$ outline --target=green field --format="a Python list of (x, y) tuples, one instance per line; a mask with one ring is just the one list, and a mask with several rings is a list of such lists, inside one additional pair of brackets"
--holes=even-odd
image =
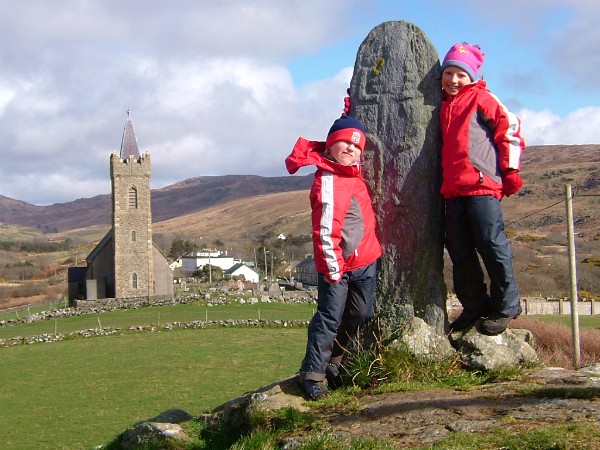
[[(534, 319), (541, 320), (548, 323), (554, 323), (563, 325), (571, 327), (571, 320), (572, 320), (570, 315), (533, 315), (529, 316), (523, 316)], [(600, 329), (600, 315), (579, 315), (578, 318), (580, 329)]]
[[(188, 323), (198, 321), (249, 320), (253, 319), (272, 320), (310, 320), (317, 305), (304, 303), (294, 304), (274, 303), (221, 305), (209, 307), (199, 303), (189, 303), (158, 307), (125, 310), (96, 314), (39, 321), (0, 328), (0, 339), (46, 334), (67, 333), (94, 328), (104, 328), (108, 327), (124, 329), (137, 326), (154, 324), (159, 325), (176, 322)], [(14, 317), (4, 317), (5, 320)], [(23, 313), (21, 317), (27, 316)]]
[(3, 449), (88, 449), (105, 444), (137, 421), (148, 419), (167, 409), (181, 408), (195, 416), (246, 392), (294, 374), (298, 369), (306, 341), (306, 328), (220, 328), (131, 334), (72, 340), (48, 344), (22, 345), (0, 349), (2, 360), (0, 402), (3, 411), (0, 417), (0, 432)]
[[(299, 367), (306, 340), (306, 327), (272, 328), (215, 327), (213, 328), (131, 333), (121, 332), (111, 336), (68, 340), (46, 344), (21, 345), (0, 348), (2, 360), (0, 400), (0, 438), (4, 449), (89, 449), (105, 444), (136, 422), (148, 419), (167, 409), (181, 408), (196, 416), (244, 393), (294, 374)], [(0, 328), (0, 338), (57, 332), (64, 333), (101, 326), (126, 329), (132, 326), (201, 320), (255, 319), (272, 320), (309, 320), (316, 305), (292, 304), (229, 305), (208, 307), (199, 303), (137, 309), (35, 322)], [(579, 316), (581, 328), (600, 328), (600, 316)], [(570, 325), (570, 316), (530, 316), (537, 319)]]

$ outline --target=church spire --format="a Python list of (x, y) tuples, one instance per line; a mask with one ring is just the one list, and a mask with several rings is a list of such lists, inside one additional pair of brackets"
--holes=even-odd
[(127, 119), (124, 128), (120, 152), (120, 159), (123, 160), (128, 159), (132, 156), (136, 159), (140, 159), (140, 154), (138, 148), (137, 141), (133, 127), (132, 122), (130, 115), (130, 109), (127, 112)]

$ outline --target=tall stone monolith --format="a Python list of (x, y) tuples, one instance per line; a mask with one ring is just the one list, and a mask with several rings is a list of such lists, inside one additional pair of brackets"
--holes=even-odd
[(438, 113), (441, 100), (440, 76), (441, 72), (438, 53), (421, 30), (412, 24), (401, 21), (383, 23), (373, 29), (362, 43), (358, 51), (350, 88), (352, 103), (351, 114), (363, 121), (367, 131), (367, 144), (363, 160), (365, 177), (370, 187), (384, 253), (382, 258), (376, 310), (381, 331), (387, 336), (402, 328), (406, 322), (417, 315), (440, 333), (444, 331), (446, 291), (443, 278), (443, 202), (439, 192), (441, 177), (440, 155), (441, 141)]

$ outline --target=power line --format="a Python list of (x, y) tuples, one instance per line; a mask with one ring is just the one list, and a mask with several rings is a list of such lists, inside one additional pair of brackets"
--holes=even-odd
[[(559, 201), (539, 210), (530, 213), (517, 219), (510, 221), (510, 225), (511, 224), (515, 223), (527, 218), (538, 214), (542, 212), (552, 208), (564, 202), (564, 200)], [(600, 197), (600, 194), (579, 194), (578, 192), (580, 188), (580, 183), (577, 183), (572, 193), (571, 198), (573, 201), (577, 197)]]

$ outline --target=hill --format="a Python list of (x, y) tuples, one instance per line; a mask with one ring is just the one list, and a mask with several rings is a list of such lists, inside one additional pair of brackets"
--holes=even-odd
[(565, 184), (572, 184), (574, 196), (574, 218), (577, 230), (581, 237), (593, 238), (600, 235), (600, 149), (600, 145), (570, 145), (566, 146), (543, 146), (526, 148), (522, 158), (522, 174), (525, 185), (518, 195), (503, 200), (503, 208), (509, 226), (535, 233), (549, 234), (556, 232), (562, 233), (566, 230), (565, 221)]
[[(201, 239), (225, 239), (236, 242), (271, 231), (289, 234), (303, 234), (309, 232), (307, 191), (312, 181), (312, 175), (302, 176), (270, 177), (232, 175), (194, 178), (152, 191), (153, 218), (156, 235), (179, 235)], [(600, 234), (600, 145), (567, 145), (563, 146), (529, 146), (522, 156), (522, 170), (525, 186), (518, 194), (503, 200), (505, 218), (508, 228), (533, 235), (549, 236), (553, 233), (563, 234), (565, 229), (564, 184), (571, 183), (575, 194), (574, 213), (578, 236), (591, 241)], [(47, 206), (35, 206), (21, 201), (0, 196), (0, 223), (36, 228), (43, 232), (54, 232), (53, 239), (71, 235), (95, 237), (98, 233), (85, 233), (87, 227), (103, 230), (110, 225), (111, 216), (110, 195), (100, 196)]]
[[(573, 184), (574, 206), (579, 288), (600, 295), (600, 145), (528, 147), (523, 155), (521, 172), (526, 185), (518, 194), (502, 200), (508, 235), (511, 239), (519, 287), (524, 295), (566, 296), (570, 287), (566, 244), (565, 183)], [(268, 177), (238, 176), (193, 178), (153, 192), (154, 242), (167, 254), (175, 237), (192, 241), (200, 247), (218, 247), (246, 260), (254, 259), (264, 246), (274, 251), (281, 260), (300, 259), (304, 253), (310, 252), (310, 209), (307, 192), (313, 175), (301, 177)], [(57, 289), (62, 289), (65, 268), (82, 262), (110, 227), (110, 199), (107, 195), (62, 204), (40, 207), (0, 196), (0, 244), (0, 280), (50, 280)], [(15, 248), (13, 242), (60, 242), (68, 239), (71, 243), (69, 250), (50, 253), (41, 245), (31, 247), (34, 251)], [(0, 296), (13, 297), (12, 288), (3, 288), (0, 282)], [(452, 286), (450, 271), (451, 264), (447, 261), (445, 271), (448, 286)], [(290, 238), (283, 241), (276, 239), (280, 232)], [(31, 224), (30, 228), (10, 223)], [(43, 287), (34, 291), (44, 293)]]
[[(265, 177), (246, 175), (230, 175), (228, 176), (202, 177), (191, 178), (163, 188), (152, 190), (152, 209), (154, 222), (162, 221), (236, 199), (272, 193), (295, 191), (309, 188), (312, 181), (312, 175), (305, 176)], [(59, 203), (47, 206), (38, 206), (6, 197), (0, 196), (0, 223), (34, 227), (47, 232), (67, 231), (97, 225), (111, 225), (111, 195), (100, 195), (90, 198), (82, 198), (71, 202)]]

